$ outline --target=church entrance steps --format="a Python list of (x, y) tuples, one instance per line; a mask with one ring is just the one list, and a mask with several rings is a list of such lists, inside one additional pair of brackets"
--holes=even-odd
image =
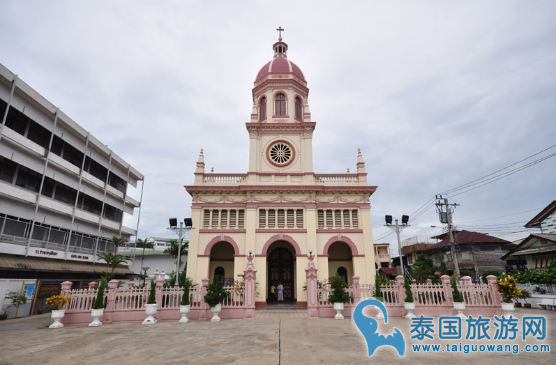
[(308, 307), (304, 306), (299, 306), (293, 303), (289, 304), (291, 303), (281, 304), (270, 303), (265, 306), (261, 306), (257, 307), (256, 308), (257, 311), (265, 311), (274, 310), (278, 311), (291, 310), (297, 310), (306, 311)]

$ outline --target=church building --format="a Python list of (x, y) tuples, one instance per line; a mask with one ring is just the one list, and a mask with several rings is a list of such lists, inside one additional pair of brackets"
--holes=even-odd
[(253, 104), (251, 119), (246, 125), (249, 141), (249, 169), (247, 173), (220, 173), (206, 172), (202, 149), (196, 166), (194, 185), (184, 186), (192, 198), (193, 229), (190, 236), (187, 275), (200, 285), (202, 279), (218, 277), (227, 284), (240, 279), (246, 264), (246, 255), (252, 252), (257, 273), (257, 306), (265, 305), (271, 298), (271, 284), (283, 283), (285, 301), (306, 306), (307, 297), (304, 288), (309, 253), (313, 252), (318, 270), (318, 280), (327, 280), (337, 272), (351, 285), (352, 276), (360, 276), (360, 283), (374, 283), (375, 261), (372, 235), (370, 197), (378, 187), (368, 185), (365, 165), (362, 154), (358, 152), (356, 173), (320, 174), (314, 172), (312, 142), (316, 124), (311, 118), (308, 101), (309, 90), (304, 74), (299, 67), (287, 58), (288, 45), (280, 38), (273, 46), (274, 56), (257, 74), (252, 92)]

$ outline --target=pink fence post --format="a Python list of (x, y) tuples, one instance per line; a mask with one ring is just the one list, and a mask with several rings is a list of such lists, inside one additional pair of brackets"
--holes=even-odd
[(209, 283), (209, 279), (207, 278), (203, 278), (202, 281), (200, 304), (200, 308), (199, 319), (206, 319), (207, 317), (207, 310), (209, 310), (209, 306), (205, 304), (204, 297), (207, 293), (207, 287)]
[(93, 281), (89, 283), (89, 289), (93, 289), (97, 287), (98, 286), (98, 282), (94, 281)]
[(468, 276), (463, 276), (462, 278), (461, 276), (462, 284), (463, 285), (471, 285), (471, 278)]
[(432, 284), (432, 280), (431, 279), (427, 279), (426, 282), (427, 286), (431, 286)]
[(69, 281), (64, 281), (66, 282), (62, 282), (61, 287), (61, 294), (64, 295), (69, 295), (69, 294), (71, 290), (71, 286), (72, 288), (73, 283)]
[(447, 275), (442, 275), (440, 279), (441, 279), (447, 306), (449, 307), (453, 307), (453, 290), (451, 286), (450, 279), (451, 278)]
[(162, 292), (163, 286), (165, 281), (164, 278), (159, 278), (155, 280), (156, 286), (156, 298), (157, 308), (160, 309), (162, 308), (163, 301)]
[(360, 284), (360, 277), (358, 276), (354, 276), (352, 277), (353, 289), (353, 305), (356, 306), (361, 300), (361, 288), (359, 284)]
[(107, 300), (108, 300), (107, 304), (106, 311), (111, 311), (115, 309), (115, 301), (116, 293), (119, 282), (118, 280), (114, 279), (108, 283), (109, 290), (108, 291), (108, 296)]
[(395, 277), (395, 284), (396, 290), (398, 297), (399, 302), (403, 305), (405, 298), (404, 278), (403, 276), (399, 275)]
[(319, 318), (318, 308), (317, 277), (317, 272), (318, 270), (314, 262), (314, 255), (310, 254), (308, 256), (308, 265), (305, 269), (306, 273), (307, 297), (307, 302), (308, 318)]
[(128, 289), (132, 289), (134, 286), (134, 282), (132, 281), (130, 281), (127, 283)]
[(496, 307), (501, 307), (501, 301), (499, 292), (497, 288), (497, 280), (496, 276), (492, 275), (488, 275), (486, 278), (488, 284), (490, 288), (492, 301), (493, 301), (493, 305)]
[(246, 268), (244, 271), (245, 290), (244, 307), (245, 312), (244, 314), (244, 318), (255, 318), (255, 313), (256, 277), (257, 270), (255, 268), (253, 262), (253, 257), (250, 252), (247, 258), (247, 263)]

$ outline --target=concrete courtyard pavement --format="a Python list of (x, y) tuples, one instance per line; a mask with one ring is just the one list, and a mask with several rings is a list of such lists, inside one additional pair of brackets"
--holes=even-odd
[[(541, 364), (556, 364), (556, 355), (553, 350), (549, 353), (471, 353), (466, 355), (461, 353), (441, 352), (433, 354), (419, 354), (412, 351), (411, 344), (426, 343), (410, 339), (410, 321), (399, 318), (390, 318), (388, 324), (380, 323), (380, 333), (392, 333), (394, 327), (400, 328), (406, 340), (406, 358), (400, 358), (392, 347), (380, 348), (372, 358), (368, 358), (366, 344), (351, 320), (338, 321), (331, 319), (306, 319), (305, 311), (285, 310), (283, 312), (271, 311), (257, 311), (257, 320), (227, 320), (216, 323), (205, 322), (175, 323), (159, 323), (153, 326), (137, 324), (115, 324), (94, 328), (72, 326), (54, 330), (46, 328), (51, 322), (48, 314), (0, 322), (0, 364), (176, 364), (367, 364), (374, 363), (451, 364), (502, 364), (506, 365), (530, 363)], [(555, 345), (556, 312), (531, 309), (517, 309), (515, 315), (520, 318), (524, 315), (542, 315), (548, 318), (549, 333), (544, 344)], [(428, 343), (440, 343), (445, 347), (445, 342), (436, 338)], [(497, 341), (486, 342), (466, 341), (475, 344), (497, 343)], [(495, 329), (492, 325), (489, 334), (493, 337)], [(506, 343), (523, 345), (521, 341)], [(527, 341), (532, 344), (539, 342)]]

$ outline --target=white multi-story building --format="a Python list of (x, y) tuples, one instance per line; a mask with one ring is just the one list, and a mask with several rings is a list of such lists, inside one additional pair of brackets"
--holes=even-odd
[(129, 196), (128, 185), (137, 188), (138, 182), (144, 179), (142, 174), (5, 67), (0, 64), (0, 117), (2, 121), (0, 132), (0, 278), (41, 278), (41, 271), (46, 276), (59, 279), (80, 278), (87, 280), (86, 273), (100, 275), (99, 264), (94, 264), (102, 252), (113, 252), (112, 236), (128, 237), (136, 235), (136, 229), (123, 226), (123, 213), (132, 214), (141, 202)]

